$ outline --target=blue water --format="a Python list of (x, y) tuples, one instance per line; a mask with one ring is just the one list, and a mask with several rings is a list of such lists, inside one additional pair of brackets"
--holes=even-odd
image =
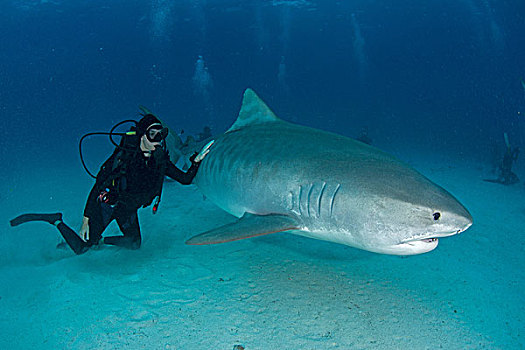
[[(523, 239), (511, 235), (519, 232), (525, 213), (522, 201), (523, 183), (504, 189), (497, 211), (491, 210), (491, 198), (482, 197), (487, 190), (480, 187), (465, 189), (464, 184), (494, 175), (490, 170), (504, 149), (503, 133), (507, 131), (511, 144), (525, 148), (525, 88), (519, 80), (525, 78), (525, 2), (484, 0), (415, 1), (218, 1), (121, 0), (117, 1), (3, 0), (0, 4), (0, 159), (2, 163), (0, 205), (10, 216), (26, 210), (61, 210), (80, 217), (84, 198), (92, 183), (79, 165), (78, 141), (85, 132), (109, 129), (120, 120), (138, 117), (138, 104), (147, 106), (175, 130), (194, 135), (208, 124), (216, 134), (226, 130), (236, 118), (244, 89), (251, 86), (282, 119), (355, 137), (366, 127), (375, 145), (414, 165), (420, 164), (426, 175), (440, 177), (439, 169), (457, 170), (469, 178), (450, 175), (459, 181), (454, 193), (471, 203), (483, 217), (474, 217), (488, 253), (492, 233), (499, 229), (496, 218), (515, 213), (499, 235), (509, 233), (506, 241), (516, 240), (517, 251), (508, 254), (508, 263), (515, 267), (515, 259), (523, 259)], [(23, 239), (29, 246), (29, 255), (6, 224), (2, 230), (2, 264), (39, 265), (53, 262), (53, 250), (39, 261), (40, 245), (53, 245), (39, 236), (34, 241)], [(483, 334), (484, 327), (471, 326), (489, 339), (482, 347), (519, 348), (524, 346), (518, 314), (512, 316), (509, 329)], [(94, 170), (112, 148), (103, 137), (86, 141), (87, 164)], [(510, 309), (523, 310), (524, 299), (511, 293), (506, 305)], [(525, 180), (525, 167), (521, 157), (515, 165), (516, 174)], [(475, 316), (499, 313), (496, 307), (489, 312), (471, 315), (461, 322), (475, 322)], [(518, 281), (512, 292), (523, 288), (523, 274), (518, 270)], [(505, 250), (501, 250), (499, 265), (506, 266)], [(324, 259), (311, 250), (306, 259)], [(484, 225), (483, 220), (489, 217), (496, 222)], [(379, 258), (366, 255), (359, 262)], [(411, 264), (409, 259), (397, 261), (401, 265)], [(341, 256), (336, 263), (348, 266)], [(1, 284), (10, 284), (11, 273)], [(20, 309), (20, 318), (31, 311)], [(324, 348), (308, 344), (306, 348)], [(456, 301), (467, 297), (456, 295)]]

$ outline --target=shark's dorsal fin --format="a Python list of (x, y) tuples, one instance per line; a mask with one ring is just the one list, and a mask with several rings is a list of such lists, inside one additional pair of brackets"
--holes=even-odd
[(244, 127), (248, 125), (252, 125), (264, 123), (280, 121), (280, 120), (251, 88), (245, 90), (243, 97), (242, 105), (237, 119), (227, 132), (230, 132)]

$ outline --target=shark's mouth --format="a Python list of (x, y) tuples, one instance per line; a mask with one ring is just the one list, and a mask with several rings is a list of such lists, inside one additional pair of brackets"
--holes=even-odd
[(426, 243), (431, 243), (439, 240), (436, 238), (430, 238), (428, 239), (422, 239), (421, 242)]
[(416, 236), (410, 239), (404, 241), (396, 245), (392, 246), (388, 250), (388, 254), (403, 255), (411, 255), (425, 253), (433, 250), (437, 247), (439, 242), (439, 238), (449, 237), (458, 234), (464, 230), (457, 230), (455, 231), (444, 232), (434, 233), (428, 233)]
[(410, 239), (405, 240), (400, 243), (400, 245), (407, 244), (415, 244), (415, 242), (427, 243), (428, 244), (435, 243), (436, 247), (439, 238), (443, 238), (459, 234), (463, 232), (469, 228), (473, 224), (470, 223), (464, 227), (465, 228), (450, 231), (434, 232), (427, 232), (423, 234), (415, 236)]
[(401, 242), (401, 244), (410, 244), (414, 242), (417, 242), (432, 243), (439, 240), (437, 239), (452, 236), (458, 234), (464, 230), (457, 230), (455, 231), (444, 232), (436, 233), (427, 233), (422, 235), (416, 236), (410, 239)]

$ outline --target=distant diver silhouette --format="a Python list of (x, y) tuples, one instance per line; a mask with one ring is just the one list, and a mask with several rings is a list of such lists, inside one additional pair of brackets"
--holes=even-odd
[(509, 142), (507, 133), (504, 133), (504, 137), (506, 145), (506, 150), (501, 163), (498, 168), (499, 174), (497, 179), (484, 179), (484, 181), (494, 183), (498, 183), (504, 185), (510, 185), (518, 183), (520, 181), (517, 175), (511, 170), (513, 164), (517, 159), (520, 151), (519, 147), (512, 147)]

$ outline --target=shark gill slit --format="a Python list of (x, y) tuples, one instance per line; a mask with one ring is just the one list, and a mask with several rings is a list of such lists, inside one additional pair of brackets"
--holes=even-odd
[(302, 215), (301, 203), (302, 191), (302, 185), (299, 186), (298, 202), (299, 214)]
[(317, 217), (320, 218), (321, 214), (321, 209), (322, 197), (324, 193), (326, 186), (326, 182), (323, 182), (321, 190), (319, 195), (318, 202), (318, 213)]
[(331, 198), (330, 203), (330, 217), (332, 217), (333, 209), (335, 201), (336, 194), (337, 194), (341, 186), (340, 184), (337, 184), (336, 188)]
[(312, 184), (309, 185), (309, 188), (307, 198), (307, 203), (306, 201), (307, 207), (307, 213), (309, 218), (310, 216), (310, 204), (311, 196), (314, 186), (313, 182)]

